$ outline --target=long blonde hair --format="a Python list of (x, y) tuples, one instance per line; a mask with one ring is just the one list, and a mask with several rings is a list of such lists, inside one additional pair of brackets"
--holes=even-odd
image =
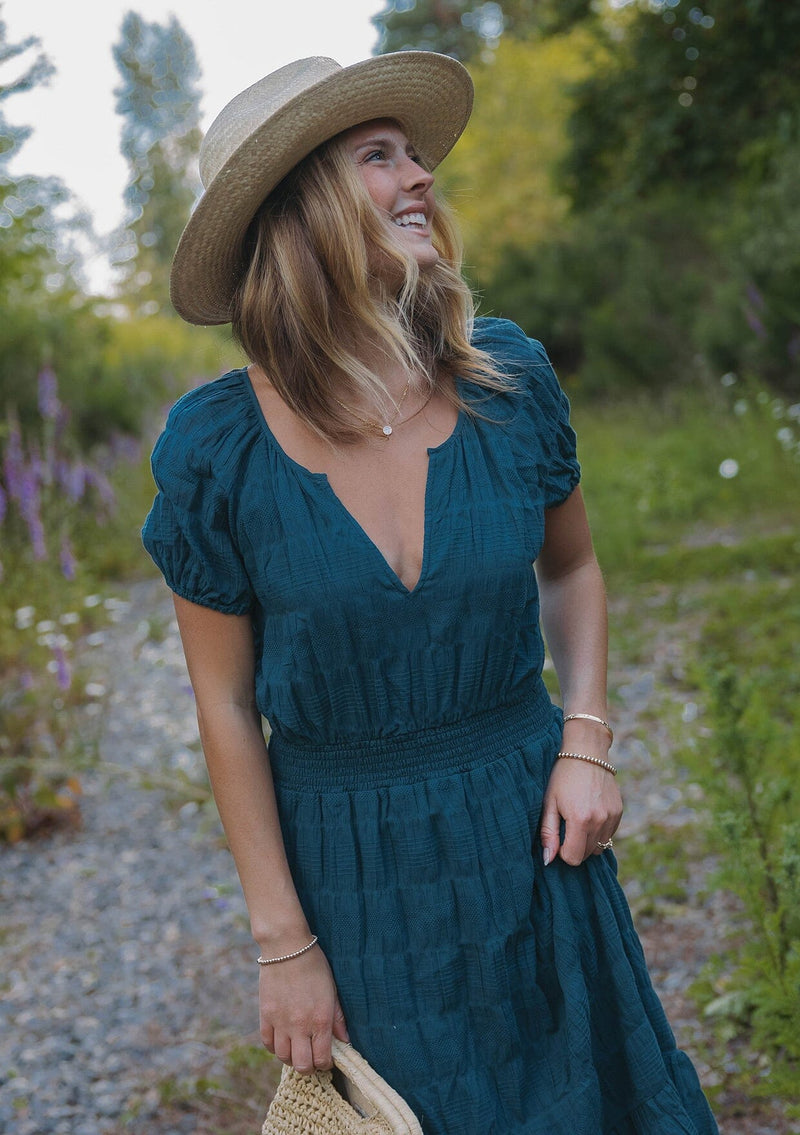
[[(457, 375), (491, 392), (509, 388), (489, 357), (469, 343), (474, 316), (473, 296), (461, 275), (462, 246), (456, 226), (445, 204), (438, 199), (431, 230), (440, 261), (431, 269), (420, 271), (416, 261), (392, 237), (355, 169), (340, 135), (318, 148), (294, 168), (266, 200), (251, 225), (246, 246), (249, 260), (234, 301), (233, 332), (249, 359), (260, 366), (285, 402), (322, 436), (335, 441), (353, 441), (368, 431), (336, 400), (349, 390), (369, 402), (392, 404), (384, 382), (357, 355), (365, 341), (409, 372), (424, 375), (431, 393), (438, 390), (457, 405), (471, 411), (454, 386)], [(402, 280), (399, 290), (386, 281)], [(387, 270), (372, 271), (377, 263)]]

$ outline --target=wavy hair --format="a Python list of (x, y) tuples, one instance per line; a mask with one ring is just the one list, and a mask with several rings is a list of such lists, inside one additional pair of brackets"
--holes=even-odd
[(461, 275), (462, 247), (456, 224), (443, 202), (438, 199), (430, 233), (440, 259), (433, 268), (421, 271), (414, 257), (395, 241), (365, 188), (339, 134), (300, 162), (268, 197), (251, 224), (245, 246), (246, 267), (234, 301), (232, 332), (249, 359), (261, 367), (285, 402), (320, 435), (332, 441), (354, 441), (369, 431), (369, 424), (357, 425), (338, 399), (347, 390), (369, 402), (393, 406), (391, 395), (380, 377), (359, 358), (358, 349), (365, 342), (410, 373), (423, 374), (430, 393), (440, 391), (461, 409), (476, 412), (459, 394), (454, 381), (457, 375), (491, 392), (509, 389), (509, 383), (496, 369), (490, 357), (469, 343), (474, 319), (473, 296)]

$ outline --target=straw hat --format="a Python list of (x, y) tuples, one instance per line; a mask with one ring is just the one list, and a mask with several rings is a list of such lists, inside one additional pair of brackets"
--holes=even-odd
[(301, 159), (336, 134), (373, 118), (395, 119), (431, 169), (450, 151), (466, 125), (472, 107), (472, 82), (465, 68), (454, 59), (433, 52), (409, 51), (378, 56), (345, 68), (327, 57), (301, 59), (274, 72), (237, 95), (220, 113), (207, 132), (200, 151), (200, 175), (205, 189), (181, 237), (171, 270), (171, 299), (178, 313), (191, 324), (218, 324), (230, 321), (232, 300), (243, 266), (242, 243), (251, 220), (266, 197)]

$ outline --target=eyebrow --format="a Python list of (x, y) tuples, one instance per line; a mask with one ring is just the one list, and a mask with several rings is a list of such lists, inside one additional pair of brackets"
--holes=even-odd
[[(379, 135), (369, 137), (355, 146), (356, 152), (368, 147), (400, 148), (394, 140), (387, 136)], [(416, 146), (409, 139), (406, 148), (406, 152), (411, 151), (416, 152)]]

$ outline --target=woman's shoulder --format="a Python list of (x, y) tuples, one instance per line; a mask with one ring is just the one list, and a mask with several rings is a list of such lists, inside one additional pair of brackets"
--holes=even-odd
[(206, 428), (214, 429), (233, 420), (240, 419), (247, 408), (246, 385), (247, 378), (245, 367), (229, 371), (215, 380), (202, 383), (180, 396), (171, 408), (167, 418), (167, 427), (185, 434), (202, 434)]
[(167, 447), (174, 452), (177, 448), (195, 463), (203, 464), (207, 461), (213, 465), (228, 464), (231, 456), (242, 453), (258, 435), (258, 419), (248, 389), (247, 369), (239, 368), (228, 372), (217, 379), (195, 387), (180, 397), (169, 412), (163, 434), (156, 449)]
[(473, 346), (488, 353), (499, 365), (525, 368), (530, 367), (544, 367), (551, 370), (551, 365), (542, 343), (530, 337), (515, 323), (508, 319), (492, 317), (479, 317), (474, 322), (472, 337)]
[(483, 317), (475, 320), (472, 337), (472, 345), (488, 354), (497, 367), (511, 383), (511, 397), (522, 397), (523, 403), (534, 402), (552, 409), (562, 400), (563, 394), (556, 375), (544, 346), (539, 340), (531, 338), (512, 320), (490, 317)]

